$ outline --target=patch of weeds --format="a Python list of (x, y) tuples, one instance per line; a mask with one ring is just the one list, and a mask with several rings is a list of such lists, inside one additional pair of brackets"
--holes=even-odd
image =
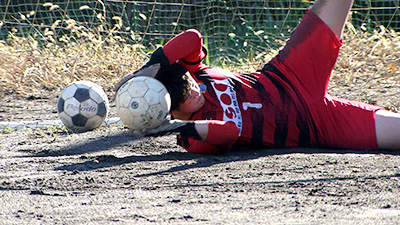
[(1, 131), (2, 134), (7, 134), (11, 133), (14, 129), (10, 127), (6, 126), (2, 128)]
[(22, 130), (26, 133), (27, 133), (28, 138), (35, 139), (40, 139), (44, 138), (50, 142), (52, 142), (56, 141), (59, 135), (66, 134), (66, 133), (69, 134), (69, 131), (63, 126), (46, 126), (48, 127), (40, 128), (25, 128)]

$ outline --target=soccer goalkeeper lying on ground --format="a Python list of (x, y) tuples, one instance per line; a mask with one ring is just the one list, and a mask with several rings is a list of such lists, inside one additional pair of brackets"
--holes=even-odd
[[(178, 143), (191, 153), (220, 153), (236, 148), (263, 147), (308, 147), (362, 149), (400, 149), (400, 115), (385, 110), (380, 107), (333, 97), (327, 94), (328, 81), (339, 53), (344, 25), (353, 2), (352, 0), (340, 0), (330, 1), (318, 0), (308, 11), (282, 50), (260, 70), (250, 74), (239, 75), (212, 68), (202, 63), (207, 53), (202, 44), (202, 35), (196, 30), (192, 29), (181, 33), (153, 53), (150, 60), (139, 70), (141, 75), (154, 76), (166, 86), (171, 96), (172, 104), (170, 113), (173, 118), (156, 129), (132, 132), (138, 136), (157, 136), (173, 133), (178, 133)], [(124, 78), (116, 86), (116, 90), (130, 78), (136, 74)]]

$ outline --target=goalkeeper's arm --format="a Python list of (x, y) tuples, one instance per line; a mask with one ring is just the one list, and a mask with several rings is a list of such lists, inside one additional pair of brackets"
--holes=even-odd
[(194, 145), (188, 143), (184, 148), (191, 152), (202, 153), (217, 153), (230, 148), (235, 144), (238, 138), (239, 131), (235, 123), (215, 120), (182, 121), (180, 120), (168, 120), (155, 129), (151, 129), (130, 131), (133, 136), (141, 137), (146, 136), (161, 136), (171, 134), (176, 134), (182, 137), (191, 139), (197, 142), (203, 142), (204, 144), (197, 143)]

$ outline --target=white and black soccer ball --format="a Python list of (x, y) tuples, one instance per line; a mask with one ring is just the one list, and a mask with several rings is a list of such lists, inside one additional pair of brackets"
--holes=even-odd
[(109, 109), (109, 101), (106, 94), (101, 86), (89, 81), (77, 81), (67, 86), (61, 93), (58, 99), (57, 107), (59, 118), (68, 129), (79, 132), (89, 131), (99, 127), (103, 123), (107, 116)]
[(154, 78), (143, 76), (139, 76), (133, 78), (127, 82), (120, 88), (116, 94), (116, 107), (117, 113), (121, 120), (129, 129), (136, 130), (156, 128), (166, 120), (171, 106), (171, 101), (170, 96), (166, 88), (161, 82)]

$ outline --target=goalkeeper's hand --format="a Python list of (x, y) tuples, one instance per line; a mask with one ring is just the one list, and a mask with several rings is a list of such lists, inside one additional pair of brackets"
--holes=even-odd
[(155, 137), (173, 134), (180, 135), (193, 138), (198, 140), (202, 139), (196, 129), (194, 121), (189, 121), (173, 120), (167, 119), (166, 121), (156, 128), (152, 129), (134, 130), (128, 130), (129, 134), (135, 137)]
[(135, 77), (142, 76), (152, 77), (154, 78), (157, 74), (159, 72), (160, 68), (161, 67), (159, 63), (158, 63), (145, 67), (143, 67), (135, 72), (124, 77), (114, 86), (115, 95), (122, 86), (124, 84), (130, 80)]
[(157, 74), (164, 68), (168, 67), (170, 63), (169, 64), (169, 60), (165, 55), (162, 46), (152, 53), (152, 54), (149, 61), (139, 69), (133, 73), (126, 76), (121, 79), (114, 87), (115, 94), (122, 86), (122, 85), (129, 81), (131, 79), (135, 77), (140, 76), (156, 77)]

